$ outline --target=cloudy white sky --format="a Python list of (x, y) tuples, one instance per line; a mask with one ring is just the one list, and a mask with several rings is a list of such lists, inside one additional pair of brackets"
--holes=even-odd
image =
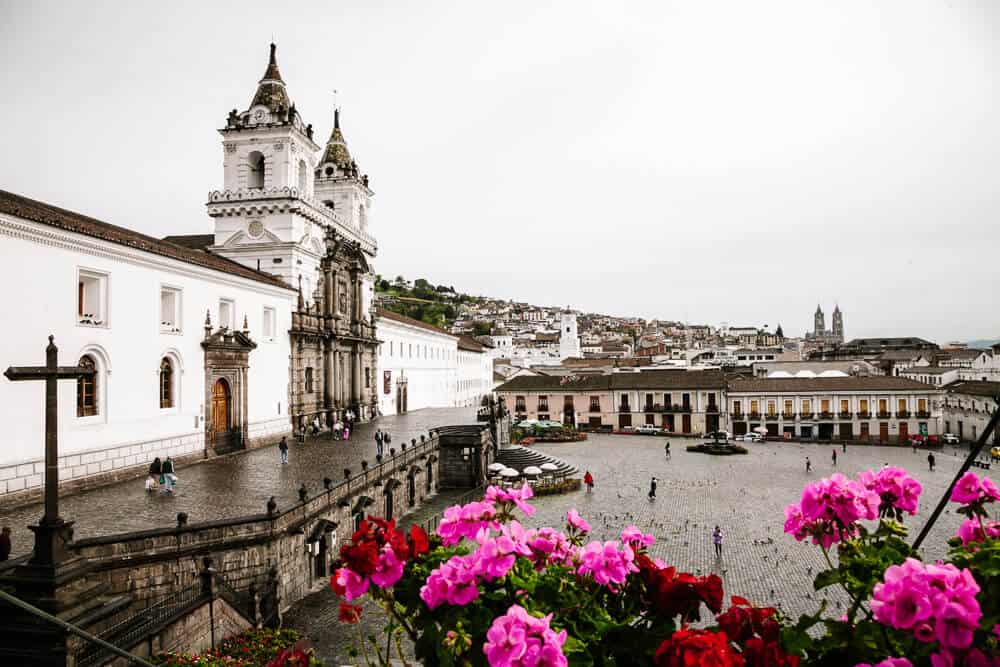
[(1000, 214), (1000, 4), (985, 0), (837, 0), (638, 2), (232, 2), (2, 2), (0, 6), (0, 147), (0, 187), (158, 236), (211, 231), (204, 207), (207, 192), (222, 185), (220, 128), (230, 108), (246, 109), (275, 37), (281, 70), (298, 109), (324, 140), (332, 124), (333, 88), (338, 90), (348, 144), (377, 191), (371, 222), (380, 243), (377, 270), (449, 284), (469, 292), (610, 313), (742, 325), (781, 324), (790, 335), (808, 329), (817, 301), (829, 312), (840, 302), (848, 335), (922, 335), (939, 341), (999, 336)]

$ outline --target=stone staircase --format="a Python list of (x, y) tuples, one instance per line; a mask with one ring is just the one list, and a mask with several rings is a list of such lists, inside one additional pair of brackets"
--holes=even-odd
[(543, 454), (536, 450), (518, 445), (512, 445), (499, 450), (496, 457), (497, 461), (520, 472), (530, 466), (540, 467), (543, 463), (553, 463), (559, 468), (551, 473), (556, 477), (570, 477), (580, 472), (577, 468), (558, 458)]

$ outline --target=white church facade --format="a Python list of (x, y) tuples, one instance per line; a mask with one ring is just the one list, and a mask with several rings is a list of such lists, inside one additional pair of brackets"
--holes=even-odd
[[(288, 330), (296, 295), (283, 281), (222, 258), (171, 244), (17, 195), (0, 192), (0, 281), (18, 288), (5, 292), (3, 310), (17, 315), (4, 336), (4, 366), (44, 365), (47, 337), (54, 334), (59, 364), (93, 366), (93, 380), (60, 380), (58, 394), (61, 481), (71, 487), (96, 479), (109, 480), (144, 467), (156, 456), (184, 460), (262, 443), (291, 430), (288, 415)], [(0, 399), (7, 415), (3, 452), (0, 456), (0, 498), (39, 491), (42, 485), (44, 429), (44, 389), (41, 383), (0, 381)]]
[[(0, 277), (8, 287), (1, 305), (8, 315), (2, 367), (43, 365), (48, 335), (54, 335), (61, 365), (93, 366), (93, 379), (59, 381), (60, 482), (72, 489), (140, 475), (154, 457), (190, 460), (271, 443), (317, 417), (329, 424), (350, 410), (363, 420), (425, 407), (452, 407), (472, 399), (459, 395), (458, 338), (376, 315), (372, 303), (376, 242), (368, 224), (374, 193), (348, 149), (336, 111), (329, 140), (321, 147), (289, 96), (271, 44), (270, 60), (246, 111), (232, 110), (220, 132), (223, 158), (222, 188), (208, 193), (209, 233), (157, 238), (0, 190)], [(38, 383), (1, 380), (0, 399), (8, 415), (4, 447), (0, 454), (0, 505), (39, 494), (43, 484), (44, 388)], [(492, 366), (478, 364), (491, 387)]]

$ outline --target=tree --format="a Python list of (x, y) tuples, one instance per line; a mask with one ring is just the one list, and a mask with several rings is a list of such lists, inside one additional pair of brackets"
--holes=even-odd
[(380, 279), (377, 283), (377, 290), (383, 292), (387, 292), (391, 286), (388, 280), (384, 279)]
[(780, 339), (784, 338), (783, 333), (782, 326), (781, 328), (780, 322), (776, 328), (775, 335)]
[(406, 279), (402, 276), (400, 275), (395, 278), (395, 285), (401, 287), (406, 287), (407, 283)]
[(413, 284), (415, 289), (421, 289), (428, 290), (433, 288), (427, 280), (422, 278), (417, 278)]
[(474, 335), (478, 336), (481, 335), (489, 335), (492, 329), (492, 323), (488, 321), (475, 321), (473, 327), (474, 325)]
[(456, 319), (456, 311), (452, 305), (449, 304), (444, 307), (443, 314), (447, 320), (452, 320)]

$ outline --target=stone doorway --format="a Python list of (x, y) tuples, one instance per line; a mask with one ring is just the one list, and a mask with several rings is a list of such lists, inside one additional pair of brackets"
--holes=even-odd
[(408, 400), (407, 391), (407, 382), (405, 378), (401, 378), (397, 381), (396, 402), (396, 413), (401, 415), (407, 413), (407, 404)]
[(213, 333), (206, 326), (206, 336), (202, 343), (205, 356), (205, 427), (206, 446), (211, 454), (220, 455), (244, 448), (248, 423), (248, 382), (249, 354), (256, 346), (247, 333), (223, 328)]
[(224, 379), (220, 378), (215, 383), (213, 388), (212, 411), (213, 422), (212, 427), (213, 440), (217, 437), (228, 432), (231, 427), (231, 393), (228, 382)]

